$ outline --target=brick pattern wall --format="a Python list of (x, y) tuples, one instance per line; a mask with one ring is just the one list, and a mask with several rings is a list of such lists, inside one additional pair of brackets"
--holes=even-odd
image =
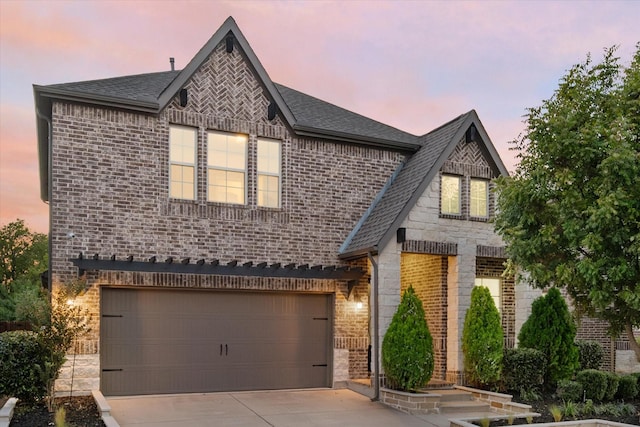
[(515, 283), (513, 277), (503, 277), (505, 267), (504, 264), (507, 259), (497, 258), (492, 258), (476, 257), (476, 276), (481, 277), (496, 277), (501, 279), (502, 324), (505, 342), (505, 347), (514, 348), (516, 338), (515, 323), (516, 308), (515, 295)]
[(486, 222), (494, 216), (495, 212), (495, 193), (494, 195), (495, 184), (490, 180), (488, 190), (489, 203), (488, 218), (479, 218), (470, 216), (470, 204), (469, 195), (471, 178), (479, 178), (491, 180), (497, 177), (495, 173), (491, 168), (480, 147), (476, 142), (466, 143), (464, 137), (456, 146), (449, 158), (443, 165), (440, 171), (440, 177), (444, 174), (451, 174), (461, 176), (461, 215), (441, 214), (442, 218), (449, 218), (462, 219), (474, 221)]
[[(182, 108), (175, 100), (157, 116), (61, 102), (53, 102), (52, 231), (51, 229), (53, 287), (76, 277), (77, 271), (68, 260), (79, 253), (124, 256), (146, 259), (152, 256), (180, 258), (278, 262), (332, 265), (343, 264), (336, 255), (340, 246), (405, 155), (397, 152), (313, 139), (297, 139), (279, 118), (266, 120), (268, 99), (238, 48), (228, 55), (221, 44), (185, 87), (189, 93), (189, 104)], [(356, 290), (364, 306), (361, 313), (354, 313), (353, 302), (346, 300), (347, 285), (343, 282), (139, 273), (88, 272), (88, 293), (78, 299), (91, 313), (92, 333), (80, 344), (79, 353), (96, 354), (99, 350), (99, 287), (103, 285), (253, 289), (301, 292), (335, 292), (334, 346), (355, 351), (349, 369), (354, 376), (363, 376), (362, 355), (369, 343), (367, 312), (369, 282), (361, 281)], [(206, 202), (206, 134), (208, 130), (248, 133), (247, 204), (242, 206)], [(172, 123), (197, 128), (197, 201), (172, 200), (168, 196), (169, 128)], [(256, 143), (258, 136), (282, 140), (282, 208), (272, 209), (258, 207), (256, 201)], [(76, 238), (68, 239), (68, 232), (73, 232)]]
[(595, 341), (600, 343), (604, 350), (604, 357), (601, 369), (609, 371), (615, 371), (615, 353), (614, 342), (608, 332), (608, 323), (601, 320), (587, 317), (583, 317), (578, 321), (578, 325), (576, 339), (581, 340)]
[(434, 355), (434, 366), (433, 379), (444, 379), (446, 371), (447, 313), (446, 305), (447, 301), (447, 258), (442, 256), (411, 253), (401, 253), (401, 292), (404, 293), (408, 286), (412, 285), (418, 296), (422, 301), (428, 326), (433, 339)]

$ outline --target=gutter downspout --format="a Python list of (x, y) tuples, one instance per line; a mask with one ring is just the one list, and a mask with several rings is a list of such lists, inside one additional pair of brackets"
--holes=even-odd
[(378, 283), (379, 278), (378, 269), (378, 265), (373, 256), (371, 250), (367, 254), (368, 258), (372, 265), (373, 269), (373, 284), (372, 293), (373, 298), (372, 305), (374, 312), (373, 325), (374, 333), (373, 342), (374, 366), (374, 397), (370, 400), (374, 401), (378, 401), (380, 396), (380, 369), (379, 356), (380, 352), (379, 335), (379, 318)]
[(50, 118), (40, 112), (39, 108), (36, 106), (36, 113), (38, 117), (46, 122), (48, 131), (47, 132), (47, 181), (48, 187), (47, 191), (48, 193), (49, 219), (48, 242), (48, 274), (47, 274), (49, 297), (51, 301), (52, 295), (52, 249), (53, 245), (52, 240), (52, 193), (53, 195), (52, 186), (52, 128), (52, 122)]

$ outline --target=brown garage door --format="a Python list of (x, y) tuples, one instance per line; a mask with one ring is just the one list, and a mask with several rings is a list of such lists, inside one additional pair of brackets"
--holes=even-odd
[(101, 374), (101, 389), (105, 395), (121, 395), (321, 387), (330, 386), (331, 295), (239, 292), (153, 290), (103, 288), (101, 297), (100, 350)]

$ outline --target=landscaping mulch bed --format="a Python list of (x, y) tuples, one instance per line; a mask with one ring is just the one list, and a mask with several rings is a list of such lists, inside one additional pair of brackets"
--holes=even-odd
[[(56, 408), (63, 407), (66, 412), (66, 420), (68, 425), (76, 427), (104, 427), (105, 425), (100, 416), (94, 400), (92, 396), (76, 396), (71, 398), (67, 397), (59, 398), (55, 400)], [(55, 425), (54, 418), (56, 413), (49, 413), (45, 403), (29, 404), (19, 401), (15, 408), (10, 427), (46, 427)]]
[[(520, 403), (525, 403), (532, 406), (532, 412), (542, 414), (538, 417), (533, 418), (533, 423), (550, 423), (555, 421), (549, 409), (554, 406), (562, 407), (564, 401), (548, 397), (534, 402), (524, 402), (520, 401)], [(629, 402), (636, 407), (636, 415), (614, 416), (605, 414), (599, 415), (581, 416), (574, 419), (602, 419), (632, 425), (640, 425), (640, 419), (637, 411), (640, 411), (640, 398)], [(498, 421), (494, 421), (490, 423), (491, 427), (508, 426), (509, 424), (505, 419)], [(517, 425), (528, 424), (527, 419), (514, 419), (512, 425)], [(565, 418), (563, 417), (562, 421), (574, 421), (573, 417)], [(513, 400), (518, 402), (518, 399)]]

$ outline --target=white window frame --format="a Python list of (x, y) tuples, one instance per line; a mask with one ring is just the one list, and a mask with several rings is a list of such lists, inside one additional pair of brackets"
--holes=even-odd
[[(469, 213), (471, 217), (480, 218), (489, 218), (489, 181), (485, 179), (475, 178), (470, 178), (469, 195)], [(485, 187), (484, 190), (484, 194), (482, 198), (485, 204), (485, 210), (484, 214), (478, 212), (474, 212), (474, 206), (481, 198), (474, 190), (474, 183), (483, 183)], [(475, 205), (476, 209), (479, 206)]]
[[(256, 180), (256, 200), (257, 206), (269, 208), (281, 208), (281, 198), (282, 190), (281, 192), (282, 174), (282, 142), (278, 140), (262, 138), (257, 138), (256, 157), (257, 155), (256, 166), (257, 173)], [(277, 201), (276, 205), (261, 204), (260, 201), (261, 196), (260, 181), (260, 176), (273, 177), (277, 177)], [(278, 149), (277, 158), (277, 172), (261, 170), (260, 152), (262, 143), (277, 144)]]
[[(197, 129), (191, 127), (176, 125), (169, 125), (169, 132), (169, 198), (185, 200), (195, 200), (197, 191)], [(172, 158), (171, 154), (172, 150), (171, 149), (174, 137), (172, 135), (178, 131), (189, 131), (193, 133), (193, 162), (189, 162)], [(178, 181), (174, 181), (172, 171), (174, 166), (178, 166), (184, 168), (192, 168), (193, 172), (193, 190), (190, 197), (185, 197), (183, 189), (181, 187), (180, 196), (173, 196), (174, 185), (178, 184)], [(180, 181), (180, 183), (184, 183), (184, 181)]]
[[(207, 133), (207, 166), (206, 170), (207, 176), (207, 202), (231, 204), (246, 205), (248, 197), (248, 152), (249, 140), (248, 135), (210, 130)], [(212, 151), (212, 144), (211, 135), (230, 137), (243, 137), (244, 141), (244, 161), (243, 168), (226, 167), (217, 165), (211, 165), (209, 158)], [(242, 196), (243, 200), (239, 203), (235, 202), (229, 202), (225, 196), (225, 200), (212, 200), (211, 188), (212, 184), (209, 178), (209, 172), (213, 170), (236, 173), (243, 173), (243, 183)]]
[[(498, 277), (480, 276), (475, 278), (474, 286), (483, 286), (488, 288), (490, 292), (495, 305), (499, 313), (502, 313), (502, 280)], [(492, 287), (488, 286), (489, 282), (497, 282), (497, 295), (492, 291)]]
[[(448, 215), (462, 215), (462, 177), (457, 175), (442, 174), (441, 178), (440, 187), (440, 208), (441, 214)], [(458, 201), (457, 206), (457, 211), (453, 211), (449, 210), (450, 206), (449, 207), (450, 203), (445, 203), (445, 181), (449, 179), (453, 179), (457, 180)]]

